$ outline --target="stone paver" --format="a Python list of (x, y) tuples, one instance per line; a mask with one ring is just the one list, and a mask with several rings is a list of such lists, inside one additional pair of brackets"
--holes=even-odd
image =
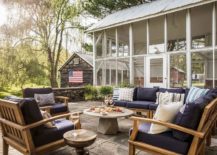
[[(129, 130), (132, 126), (132, 121), (126, 118), (119, 118), (118, 120), (120, 132), (116, 135), (105, 135), (98, 133), (98, 136), (96, 142), (88, 148), (90, 152), (90, 155), (127, 155), (128, 153), (128, 141), (129, 135), (128, 137)], [(82, 114), (81, 117), (82, 128), (83, 128), (97, 132), (98, 118)], [(77, 111), (83, 111), (83, 109), (90, 107), (94, 105), (99, 105), (102, 103), (98, 102), (79, 102), (75, 103), (69, 103), (70, 111), (74, 112)], [(75, 155), (74, 149), (68, 146), (66, 146), (45, 155)], [(212, 137), (212, 143), (211, 147), (207, 148), (206, 153), (206, 155), (217, 155), (217, 136)], [(20, 153), (14, 149), (10, 147), (9, 154), (10, 155), (20, 155)], [(151, 154), (147, 153), (141, 151), (137, 151), (136, 154), (139, 155), (149, 155)], [(2, 140), (0, 143), (0, 154), (2, 154)]]

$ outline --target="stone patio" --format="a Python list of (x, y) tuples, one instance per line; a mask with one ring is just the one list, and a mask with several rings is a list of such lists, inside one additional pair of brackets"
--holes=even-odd
[[(91, 155), (127, 155), (128, 153), (128, 138), (129, 138), (128, 134), (129, 130), (132, 126), (132, 121), (126, 118), (121, 118), (118, 120), (119, 126), (119, 128), (120, 132), (116, 135), (105, 135), (98, 133), (98, 136), (96, 142), (88, 148), (90, 152)], [(98, 119), (99, 118), (97, 118), (82, 114), (81, 117), (82, 128), (83, 128), (97, 132)], [(70, 111), (74, 112), (75, 111), (83, 111), (83, 109), (90, 107), (94, 105), (99, 105), (102, 103), (98, 102), (79, 102), (75, 103), (69, 103)], [(75, 155), (74, 149), (70, 147), (66, 146), (54, 151), (49, 153), (48, 155)], [(212, 143), (211, 147), (207, 148), (206, 151), (206, 155), (217, 155), (217, 135), (212, 138)], [(9, 154), (10, 155), (22, 155), (14, 149), (10, 147)], [(139, 155), (148, 155), (151, 153), (145, 153), (137, 150), (136, 154)], [(0, 154), (2, 154), (2, 142), (1, 140), (0, 147)]]

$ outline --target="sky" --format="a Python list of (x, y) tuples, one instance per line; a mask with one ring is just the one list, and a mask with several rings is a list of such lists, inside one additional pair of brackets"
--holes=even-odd
[(0, 26), (4, 24), (5, 24), (5, 23), (7, 19), (7, 10), (5, 6), (2, 2), (1, 0), (0, 1)]

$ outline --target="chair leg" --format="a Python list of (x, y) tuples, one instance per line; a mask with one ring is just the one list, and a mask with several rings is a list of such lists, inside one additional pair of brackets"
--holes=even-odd
[(135, 146), (131, 144), (129, 144), (129, 155), (135, 155)]
[(8, 155), (8, 152), (9, 146), (3, 139), (3, 155)]

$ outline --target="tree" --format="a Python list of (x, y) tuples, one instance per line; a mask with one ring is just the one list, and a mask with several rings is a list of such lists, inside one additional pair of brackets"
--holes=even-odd
[(120, 10), (131, 7), (137, 5), (149, 2), (152, 0), (85, 0), (82, 2), (82, 6), (84, 10), (85, 11), (89, 14), (95, 16), (93, 17), (101, 18), (105, 17), (105, 16), (114, 12)]
[(29, 1), (24, 0), (18, 1), (14, 0), (12, 3), (18, 5), (22, 10), (18, 12), (23, 15), (19, 21), (20, 27), (24, 26), (24, 29), (18, 29), (18, 31), (22, 31), (23, 37), (18, 39), (21, 42), (31, 42), (33, 46), (38, 48), (34, 51), (42, 51), (47, 54), (48, 67), (50, 83), (52, 87), (58, 87), (57, 78), (58, 69), (61, 53), (65, 51), (63, 48), (64, 32), (65, 34), (66, 29), (74, 28), (73, 21), (76, 17), (78, 13), (75, 4), (70, 3), (70, 0), (51, 0)]

